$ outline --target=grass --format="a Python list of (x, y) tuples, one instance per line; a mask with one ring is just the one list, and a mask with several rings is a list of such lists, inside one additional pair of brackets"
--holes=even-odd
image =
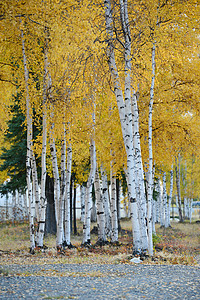
[[(120, 245), (115, 246), (110, 244), (102, 247), (82, 248), (80, 247), (82, 240), (82, 225), (80, 221), (77, 222), (78, 231), (79, 235), (72, 235), (71, 239), (71, 243), (77, 247), (74, 249), (66, 249), (63, 253), (58, 253), (55, 246), (55, 236), (49, 235), (45, 237), (44, 244), (49, 248), (44, 251), (36, 251), (35, 255), (31, 255), (29, 252), (29, 229), (28, 223), (20, 224), (0, 223), (0, 263), (3, 265), (15, 263), (23, 264), (70, 263), (97, 263), (104, 264), (108, 263), (117, 264), (122, 263), (131, 264), (130, 260), (132, 257), (132, 245), (131, 222), (128, 218), (121, 220), (122, 233), (119, 234), (119, 239)], [(156, 224), (156, 234), (153, 238), (154, 242), (154, 255), (153, 259), (149, 258), (144, 261), (145, 264), (178, 264), (199, 265), (200, 251), (200, 224), (196, 223), (182, 223), (172, 222), (172, 227), (165, 229)], [(97, 240), (97, 236), (92, 233), (91, 238), (93, 246)], [(97, 225), (92, 223), (91, 229), (92, 227)], [(4, 271), (0, 272), (2, 275)]]

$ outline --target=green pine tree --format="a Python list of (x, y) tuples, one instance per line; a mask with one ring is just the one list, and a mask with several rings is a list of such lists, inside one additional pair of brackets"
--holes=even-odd
[(24, 120), (25, 122), (25, 117), (21, 111), (19, 103), (21, 99), (22, 95), (19, 91), (14, 98), (14, 103), (11, 108), (11, 112), (13, 113), (12, 119), (8, 121), (8, 129), (5, 135), (5, 141), (9, 141), (10, 146), (9, 150), (2, 146), (2, 153), (0, 158), (3, 162), (0, 167), (0, 171), (6, 170), (10, 180), (4, 184), (0, 185), (0, 193), (5, 194), (9, 192), (13, 192), (17, 189), (20, 191), (24, 191), (26, 187), (26, 130)]

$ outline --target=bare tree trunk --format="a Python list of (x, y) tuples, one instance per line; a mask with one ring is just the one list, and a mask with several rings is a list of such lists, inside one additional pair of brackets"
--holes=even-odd
[(23, 56), (24, 71), (25, 79), (26, 101), (26, 108), (27, 130), (27, 145), (26, 166), (26, 177), (28, 193), (29, 209), (29, 214), (30, 236), (30, 252), (34, 254), (35, 244), (35, 230), (34, 225), (35, 209), (35, 205), (34, 201), (32, 188), (31, 173), (32, 167), (31, 169), (31, 164), (32, 156), (31, 158), (32, 150), (32, 143), (33, 137), (32, 124), (31, 107), (29, 93), (29, 87), (28, 82), (29, 78), (29, 74), (27, 66), (27, 60), (26, 58), (25, 47), (23, 29), (21, 29), (22, 50)]
[(148, 176), (147, 201), (147, 217), (148, 237), (148, 251), (150, 256), (153, 256), (153, 250), (152, 229), (152, 212), (153, 192), (153, 160), (152, 139), (152, 123), (153, 105), (154, 95), (155, 75), (155, 52), (156, 46), (155, 48), (155, 43), (153, 43), (152, 52), (152, 79), (150, 92), (149, 113), (149, 132), (148, 136), (149, 148), (149, 165)]
[(103, 166), (101, 166), (101, 171), (102, 189), (102, 198), (104, 210), (105, 216), (105, 233), (107, 238), (110, 238), (111, 236), (111, 232), (112, 228), (111, 223), (111, 215), (109, 202), (108, 185), (106, 172), (103, 168)]
[(68, 142), (67, 149), (67, 163), (66, 182), (66, 188), (65, 207), (65, 218), (64, 223), (65, 233), (64, 237), (65, 241), (63, 242), (67, 245), (65, 246), (70, 246), (71, 244), (71, 224), (70, 205), (70, 188), (71, 176), (72, 158), (72, 150), (70, 142)]
[(166, 172), (164, 172), (163, 177), (163, 196), (164, 212), (164, 227), (167, 228), (168, 226), (168, 208), (167, 197), (166, 182)]
[(77, 235), (77, 231), (76, 218), (76, 188), (74, 185), (74, 190), (73, 205), (73, 216), (74, 230), (74, 235)]
[(95, 142), (93, 138), (91, 138), (90, 151), (91, 165), (89, 177), (87, 183), (86, 192), (85, 211), (85, 218), (83, 226), (83, 240), (82, 244), (85, 245), (90, 245), (90, 227), (91, 219), (92, 199), (92, 186), (94, 181), (96, 168), (96, 155)]
[(168, 211), (168, 227), (172, 226), (170, 224), (170, 219), (171, 205), (172, 201), (173, 189), (173, 164), (170, 172), (170, 191), (169, 196)]
[(142, 247), (140, 227), (139, 219), (138, 214), (138, 205), (136, 197), (135, 180), (135, 162), (133, 140), (132, 120), (131, 103), (131, 94), (130, 96), (131, 88), (130, 84), (131, 64), (131, 37), (130, 33), (128, 16), (127, 1), (120, 1), (121, 22), (123, 30), (124, 35), (125, 47), (124, 55), (125, 71), (125, 81), (124, 98), (120, 83), (119, 76), (116, 64), (113, 42), (113, 19), (111, 5), (111, 1), (109, 0), (104, 1), (105, 8), (106, 28), (108, 40), (108, 61), (110, 70), (112, 77), (114, 88), (121, 124), (124, 142), (125, 147), (127, 156), (127, 165), (128, 187), (128, 191), (130, 202), (130, 206), (132, 222), (133, 234), (133, 244), (134, 248), (133, 253), (141, 253)]
[(118, 242), (118, 224), (117, 209), (116, 192), (116, 178), (113, 173), (112, 164), (111, 166), (111, 180), (110, 178), (111, 184), (111, 217), (112, 229), (111, 238), (111, 242), (114, 243)]
[(80, 187), (81, 199), (81, 222), (84, 222), (85, 210), (85, 186), (81, 185)]
[(183, 222), (183, 219), (181, 205), (181, 198), (180, 183), (180, 153), (178, 156), (178, 162), (176, 159), (176, 165), (175, 169), (176, 173), (176, 184), (177, 188), (178, 204), (179, 220), (181, 222)]
[(99, 173), (98, 168), (96, 168), (95, 178), (94, 185), (95, 189), (95, 193), (97, 212), (97, 221), (98, 235), (98, 239), (97, 243), (101, 245), (104, 244), (105, 240), (105, 220), (103, 203), (103, 199), (102, 197), (100, 184)]

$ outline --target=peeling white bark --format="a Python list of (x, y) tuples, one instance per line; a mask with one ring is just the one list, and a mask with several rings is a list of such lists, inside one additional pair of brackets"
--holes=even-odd
[(28, 85), (29, 75), (25, 50), (24, 35), (22, 28), (21, 30), (22, 52), (23, 56), (24, 72), (25, 80), (26, 102), (26, 108), (27, 130), (27, 145), (26, 166), (26, 179), (28, 192), (29, 210), (29, 214), (30, 236), (30, 251), (33, 252), (35, 247), (34, 223), (35, 211), (35, 205), (34, 201), (32, 188), (31, 173), (31, 161), (32, 141), (33, 137), (32, 126), (31, 107), (29, 93), (29, 87)]
[(105, 8), (106, 28), (108, 39), (108, 61), (110, 70), (112, 77), (114, 87), (114, 91), (116, 98), (121, 124), (122, 131), (127, 157), (127, 166), (128, 186), (128, 190), (130, 202), (131, 217), (132, 221), (133, 235), (133, 239), (134, 253), (140, 253), (142, 249), (141, 235), (138, 214), (138, 204), (136, 199), (135, 180), (135, 163), (133, 141), (132, 121), (131, 104), (130, 94), (131, 92), (130, 80), (131, 68), (131, 38), (129, 30), (129, 24), (127, 6), (127, 1), (120, 1), (121, 20), (123, 29), (125, 45), (124, 61), (125, 63), (125, 81), (124, 98), (120, 83), (119, 76), (116, 64), (115, 57), (114, 49), (112, 41), (113, 39), (113, 18), (112, 16), (111, 1), (109, 0), (104, 1)]
[(112, 162), (111, 164), (111, 173), (110, 177), (111, 185), (111, 195), (110, 199), (111, 199), (110, 203), (111, 207), (111, 217), (112, 229), (111, 238), (111, 242), (114, 243), (118, 242), (118, 225), (117, 208), (116, 190), (116, 178), (113, 173), (112, 166)]
[(169, 196), (168, 211), (168, 227), (171, 226), (170, 223), (170, 219), (171, 205), (172, 201), (173, 187), (173, 164), (170, 172), (170, 191)]
[(102, 199), (104, 208), (105, 218), (105, 233), (107, 238), (111, 238), (111, 232), (112, 228), (111, 223), (111, 216), (109, 200), (108, 187), (107, 175), (105, 170), (104, 170), (102, 166), (101, 167), (101, 171), (102, 189)]
[(96, 167), (96, 153), (95, 142), (93, 138), (91, 138), (90, 149), (90, 154), (91, 164), (89, 177), (87, 183), (86, 189), (85, 214), (85, 218), (83, 226), (83, 244), (90, 244), (90, 227), (91, 219), (92, 199), (92, 186), (94, 182)]
[(105, 242), (105, 220), (103, 203), (103, 199), (102, 197), (100, 184), (99, 173), (98, 168), (96, 168), (94, 185), (95, 189), (95, 193), (97, 212), (97, 218), (98, 236), (98, 242), (102, 243)]
[(64, 221), (65, 241), (68, 246), (71, 244), (71, 233), (70, 214), (70, 183), (71, 177), (72, 159), (72, 149), (70, 141), (69, 141), (67, 145), (67, 160), (66, 179), (66, 187), (65, 206), (65, 219)]

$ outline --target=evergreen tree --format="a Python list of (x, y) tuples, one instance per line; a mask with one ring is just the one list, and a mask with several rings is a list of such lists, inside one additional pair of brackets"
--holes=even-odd
[(26, 139), (25, 118), (20, 108), (19, 104), (23, 95), (19, 91), (14, 98), (14, 103), (11, 108), (11, 113), (12, 111), (13, 117), (8, 122), (8, 129), (5, 135), (5, 141), (9, 142), (10, 147), (8, 149), (2, 146), (2, 153), (0, 158), (3, 162), (0, 167), (0, 171), (6, 170), (8, 175), (9, 179), (6, 183), (0, 186), (0, 193), (4, 194), (15, 191), (17, 189), (21, 191), (24, 191), (26, 187), (26, 164), (25, 166), (26, 158)]

